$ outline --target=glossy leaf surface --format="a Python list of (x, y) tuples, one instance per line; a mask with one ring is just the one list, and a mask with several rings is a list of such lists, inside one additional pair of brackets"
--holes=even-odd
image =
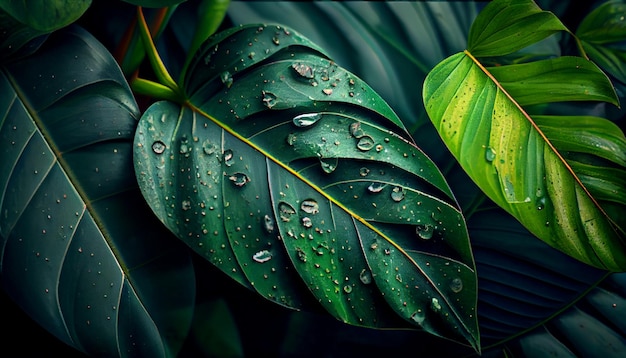
[(0, 67), (0, 213), (0, 262), (3, 290), (37, 322), (63, 342), (89, 355), (123, 356), (134, 355), (169, 356), (179, 350), (190, 323), (195, 290), (193, 269), (187, 249), (168, 234), (151, 215), (137, 188), (132, 165), (132, 140), (138, 114), (137, 106), (117, 64), (100, 43), (80, 28), (72, 27), (51, 35), (36, 54)]
[[(293, 30), (277, 25), (255, 25), (230, 29), (211, 38), (200, 50), (188, 68), (182, 86), (189, 99), (189, 108), (166, 102), (155, 103), (142, 117), (135, 140), (135, 170), (144, 196), (160, 220), (181, 239), (236, 280), (257, 290), (262, 296), (292, 308), (310, 308), (311, 296), (336, 318), (351, 324), (372, 327), (422, 327), (428, 332), (479, 347), (476, 320), (476, 275), (464, 220), (443, 177), (433, 163), (407, 138), (400, 119), (368, 85), (327, 58), (318, 47)], [(308, 289), (293, 283), (304, 282)]]
[[(614, 90), (605, 75), (593, 64), (581, 58), (565, 57), (526, 64), (486, 68), (471, 54), (471, 50), (451, 56), (434, 68), (425, 81), (423, 94), (427, 112), (445, 143), (467, 173), (492, 200), (514, 216), (536, 236), (569, 255), (596, 267), (619, 271), (626, 270), (626, 245), (623, 218), (626, 202), (612, 200), (608, 203), (595, 195), (608, 190), (623, 191), (623, 181), (619, 177), (610, 178), (607, 172), (623, 173), (625, 169), (619, 158), (616, 163), (608, 164), (598, 158), (618, 158), (626, 147), (623, 133), (615, 126), (604, 134), (596, 133), (611, 126), (600, 120), (596, 131), (550, 131), (549, 126), (557, 126), (563, 122), (549, 121), (535, 122), (524, 106), (564, 101), (607, 101), (617, 104)], [(533, 31), (523, 21), (512, 26), (519, 27), (518, 31)], [(489, 19), (481, 14), (476, 21), (478, 27)], [(567, 156), (561, 152), (565, 142), (570, 143)], [(583, 123), (584, 119), (570, 118), (569, 124)], [(497, 43), (485, 42), (484, 48), (496, 47)], [(569, 85), (563, 85), (563, 77), (569, 77)], [(493, 2), (487, 6), (495, 6), (502, 2)], [(596, 178), (604, 181), (596, 186)]]

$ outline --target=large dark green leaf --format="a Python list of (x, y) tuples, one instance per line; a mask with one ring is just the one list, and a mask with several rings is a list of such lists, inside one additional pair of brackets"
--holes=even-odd
[(137, 106), (117, 64), (104, 48), (89, 34), (76, 26), (51, 35), (35, 55), (5, 65), (0, 70), (0, 204), (1, 269), (3, 289), (37, 322), (62, 341), (89, 355), (122, 356), (135, 355), (168, 356), (179, 351), (190, 324), (195, 290), (195, 279), (187, 249), (171, 236), (153, 216), (142, 198), (133, 175), (132, 158), (132, 140), (138, 114)]
[(407, 327), (410, 323), (427, 331), (479, 348), (476, 320), (476, 275), (464, 220), (444, 178), (429, 158), (408, 140), (402, 123), (388, 105), (365, 83), (327, 58), (316, 45), (291, 29), (276, 25), (250, 25), (231, 29), (213, 36), (198, 52), (188, 68), (182, 86), (189, 99), (187, 107), (165, 102), (154, 103), (141, 118), (135, 140), (135, 170), (144, 196), (160, 220), (181, 239), (236, 280), (257, 290), (261, 295), (286, 306), (309, 309), (310, 294), (333, 316), (347, 323), (371, 327)]
[[(485, 68), (471, 52), (478, 47), (480, 54), (491, 56), (490, 48), (495, 48), (504, 36), (494, 30), (493, 42), (474, 42), (467, 51), (451, 56), (434, 68), (425, 81), (423, 97), (430, 117), (445, 143), (467, 173), (492, 200), (514, 216), (536, 236), (573, 257), (596, 267), (619, 271), (626, 270), (626, 239), (623, 219), (626, 203), (617, 196), (606, 201), (607, 194), (612, 190), (623, 191), (624, 163), (620, 158), (626, 150), (624, 134), (615, 126), (603, 123), (608, 120), (571, 117), (567, 122), (580, 130), (554, 131), (549, 129), (563, 124), (545, 117), (536, 121), (526, 106), (563, 101), (605, 101), (617, 104), (615, 93), (606, 76), (592, 63), (582, 58), (566, 57), (515, 65)], [(513, 24), (501, 19), (482, 16), (507, 6), (507, 1), (493, 1), (476, 20), (476, 28), (493, 26), (520, 33), (541, 34), (542, 30), (523, 21)], [(600, 129), (593, 131), (579, 129), (591, 123)], [(529, 14), (537, 13), (531, 5)], [(618, 174), (612, 178), (608, 173)]]

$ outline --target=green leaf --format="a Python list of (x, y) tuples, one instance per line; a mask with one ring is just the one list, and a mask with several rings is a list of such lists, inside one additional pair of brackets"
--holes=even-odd
[(468, 49), (475, 57), (498, 56), (506, 55), (522, 49), (560, 31), (567, 31), (567, 29), (554, 14), (542, 10), (531, 0), (504, 0), (489, 2), (472, 24), (468, 38)]
[(180, 350), (191, 321), (195, 290), (195, 277), (188, 250), (163, 229), (143, 200), (134, 177), (132, 159), (132, 139), (137, 121), (138, 109), (127, 83), (115, 61), (102, 45), (82, 29), (72, 26), (51, 34), (35, 54), (0, 67), (0, 213), (0, 262), (3, 290), (38, 323), (61, 341), (89, 355), (117, 356), (122, 351), (139, 355), (170, 356)]
[(429, 158), (408, 139), (401, 121), (387, 104), (364, 82), (327, 58), (319, 48), (294, 30), (277, 25), (248, 25), (217, 34), (201, 47), (187, 70), (181, 87), (189, 98), (185, 106), (162, 101), (151, 106), (141, 118), (135, 140), (135, 168), (141, 191), (159, 219), (183, 241), (239, 282), (258, 291), (263, 296), (287, 307), (311, 309), (311, 297), (337, 319), (358, 326), (397, 328), (414, 327), (480, 349), (476, 316), (476, 274), (465, 222), (443, 176)]
[(43, 32), (50, 32), (66, 26), (74, 22), (88, 9), (91, 4), (91, 0), (30, 0), (24, 1), (4, 0), (0, 0), (0, 8), (17, 20), (35, 30)]
[[(434, 68), (425, 81), (423, 97), (430, 117), (445, 143), (464, 169), (483, 191), (496, 203), (514, 216), (539, 238), (568, 254), (591, 265), (612, 270), (626, 270), (624, 227), (617, 225), (624, 210), (607, 212), (563, 158), (562, 153), (551, 143), (578, 136), (595, 144), (598, 137), (593, 134), (549, 131), (545, 133), (520, 106), (515, 96), (509, 93), (505, 87), (494, 74), (483, 68), (468, 52), (453, 55)], [(572, 95), (565, 94), (566, 98), (586, 98), (588, 91), (593, 93), (595, 88), (607, 98), (612, 94), (602, 89), (606, 84), (586, 81), (591, 75), (584, 73), (570, 79), (574, 90)], [(584, 153), (603, 152), (614, 158), (613, 148), (623, 148), (623, 133), (614, 131), (611, 135), (600, 136), (605, 141), (612, 142), (612, 146), (589, 148), (578, 144), (576, 149)], [(526, 92), (544, 92), (544, 103), (562, 100), (561, 94), (552, 94), (541, 89), (544, 85), (539, 81), (536, 85), (526, 81)], [(555, 76), (550, 71), (543, 76), (548, 88), (554, 88), (559, 80), (559, 65)], [(505, 76), (511, 70), (515, 81), (520, 65), (498, 67), (497, 74)], [(511, 92), (521, 96), (523, 86), (518, 83)], [(530, 99), (522, 99), (528, 103), (538, 102), (531, 94)], [(622, 208), (626, 203), (620, 202)]]
[(578, 27), (575, 34), (580, 40), (584, 49), (592, 60), (594, 60), (602, 68), (622, 82), (626, 82), (626, 51), (623, 46), (626, 39), (626, 22), (624, 16), (626, 13), (626, 5), (621, 1), (607, 1), (586, 16)]

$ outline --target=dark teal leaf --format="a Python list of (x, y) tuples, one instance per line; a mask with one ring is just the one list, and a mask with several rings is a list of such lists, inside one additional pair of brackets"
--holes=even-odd
[(138, 114), (137, 105), (119, 68), (108, 52), (89, 34), (76, 26), (54, 33), (35, 54), (0, 68), (0, 153), (0, 236), (2, 240), (0, 261), (3, 289), (39, 324), (63, 342), (90, 355), (129, 355), (170, 356), (180, 349), (191, 321), (195, 289), (195, 278), (188, 251), (174, 240), (153, 216), (140, 195), (133, 173), (132, 158), (132, 139)]
[(92, 0), (32, 0), (22, 1), (0, 0), (0, 8), (19, 22), (37, 31), (50, 32), (66, 26), (74, 22), (88, 9), (91, 4)]
[[(332, 316), (347, 323), (369, 327), (420, 327), (428, 332), (478, 348), (475, 308), (476, 290), (472, 256), (463, 219), (446, 182), (434, 164), (406, 136), (402, 123), (392, 110), (365, 82), (327, 58), (319, 48), (301, 35), (284, 26), (252, 24), (217, 34), (201, 47), (191, 63), (182, 86), (189, 99), (186, 107), (163, 102), (152, 105), (141, 119), (136, 137), (135, 168), (143, 194), (159, 218), (181, 239), (236, 280), (255, 289), (266, 298), (293, 308), (304, 307), (310, 293)], [(306, 291), (293, 284), (299, 279), (309, 287)]]

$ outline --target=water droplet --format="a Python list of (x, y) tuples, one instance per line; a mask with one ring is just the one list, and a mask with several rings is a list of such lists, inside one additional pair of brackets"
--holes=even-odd
[(301, 210), (308, 214), (317, 214), (319, 211), (319, 206), (318, 204), (315, 200), (309, 199), (302, 201), (301, 206)]
[(488, 162), (492, 162), (495, 158), (496, 157), (496, 153), (494, 149), (490, 146), (486, 148), (485, 154), (485, 158)]
[(359, 278), (362, 283), (367, 285), (372, 283), (372, 277), (371, 272), (366, 269), (363, 269), (360, 273)]
[(203, 142), (203, 150), (205, 154), (210, 155), (214, 154), (217, 149), (218, 148), (214, 145), (213, 145), (208, 139)]
[(296, 248), (298, 259), (303, 262), (306, 262), (307, 260), (307, 256), (305, 252), (301, 249), (300, 248)]
[(376, 193), (380, 193), (384, 188), (388, 184), (384, 183), (378, 182), (374, 182), (370, 184), (367, 189), (369, 192)]
[(538, 199), (536, 202), (537, 206), (537, 210), (543, 210), (545, 208), (546, 202), (546, 197), (544, 196), (539, 198)]
[(433, 237), (434, 229), (433, 225), (429, 224), (420, 224), (416, 226), (416, 232), (418, 236), (422, 239), (427, 240), (431, 239)]
[(539, 198), (543, 196), (543, 189), (541, 187), (537, 187), (535, 194), (537, 198)]
[(357, 143), (357, 148), (362, 151), (368, 151), (372, 149), (374, 147), (375, 143), (372, 137), (365, 135), (360, 138), (359, 139)]
[(155, 154), (161, 154), (165, 151), (166, 147), (166, 145), (161, 141), (155, 141), (152, 145), (152, 149)]
[(359, 174), (360, 176), (364, 177), (368, 175), (370, 171), (368, 168), (364, 167), (362, 167), (361, 169), (360, 167)]
[(182, 210), (186, 211), (190, 209), (191, 209), (191, 202), (188, 200), (183, 200), (181, 204), (181, 206)]
[(186, 136), (183, 136), (180, 141), (179, 153), (185, 155), (183, 156), (188, 157), (193, 149), (193, 147), (188, 144), (188, 140)]
[(292, 64), (292, 67), (300, 76), (311, 79), (314, 78), (314, 69), (310, 66), (309, 65), (298, 62)]
[(322, 169), (325, 173), (331, 173), (337, 168), (338, 162), (338, 158), (320, 158), (320, 162)]
[(333, 93), (333, 89), (331, 88), (326, 88), (322, 90), (323, 93), (327, 95), (331, 95)]
[(229, 149), (228, 149), (224, 151), (223, 158), (224, 162), (226, 166), (232, 166), (234, 163), (234, 158), (233, 151)]
[(225, 71), (220, 74), (220, 78), (223, 84), (228, 88), (229, 88), (232, 86), (233, 82), (233, 78), (230, 72), (229, 71)]
[(404, 199), (405, 193), (403, 188), (399, 186), (395, 186), (392, 191), (391, 193), (391, 197), (394, 201), (398, 202)]
[(410, 316), (411, 320), (412, 320), (419, 325), (421, 325), (425, 319), (425, 313), (423, 310), (419, 309), (416, 311)]
[(442, 308), (437, 298), (433, 297), (431, 301), (431, 309), (435, 312), (439, 312), (441, 309)]
[(282, 201), (278, 203), (278, 207), (279, 215), (282, 221), (289, 222), (291, 218), (291, 216), (295, 214), (296, 210), (288, 203)]
[(322, 117), (323, 116), (319, 113), (308, 113), (304, 114), (301, 114), (293, 118), (293, 122), (295, 126), (302, 128), (303, 127), (307, 127), (312, 125), (319, 121)]
[(253, 255), (253, 259), (257, 262), (262, 263), (269, 261), (272, 257), (271, 253), (267, 250), (263, 250), (258, 252)]
[(277, 99), (276, 95), (271, 92), (267, 91), (262, 91), (262, 96), (263, 96), (262, 100), (263, 104), (264, 105), (269, 109), (276, 105), (277, 101)]
[(452, 279), (449, 286), (453, 293), (459, 293), (463, 288), (463, 284), (461, 279), (457, 277), (457, 278)]
[(349, 285), (345, 285), (343, 288), (344, 292), (348, 294), (352, 292), (352, 287)]
[(312, 225), (312, 220), (308, 217), (304, 217), (301, 219), (302, 225), (306, 228), (311, 228), (313, 224)]
[(280, 41), (278, 37), (274, 36), (272, 39), (272, 41), (275, 45), (279, 45), (280, 43)]
[(268, 233), (272, 234), (275, 228), (274, 224), (274, 220), (268, 215), (265, 215), (264, 218), (264, 228)]
[(356, 138), (360, 138), (364, 135), (364, 131), (362, 130), (360, 122), (353, 122), (352, 124), (351, 122), (349, 129), (352, 136)]
[(297, 135), (291, 133), (287, 136), (286, 141), (290, 146), (293, 146), (297, 140)]
[(241, 187), (245, 185), (246, 183), (250, 182), (250, 179), (246, 174), (242, 173), (234, 173), (227, 178), (232, 181), (236, 186)]

